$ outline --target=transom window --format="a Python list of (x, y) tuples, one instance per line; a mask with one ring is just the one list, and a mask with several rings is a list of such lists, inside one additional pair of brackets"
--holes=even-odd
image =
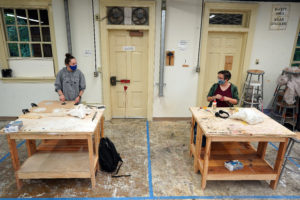
[(35, 57), (39, 58), (48, 57), (52, 57), (52, 50), (50, 32), (50, 28), (48, 15), (48, 11), (45, 9), (2, 9), (4, 23), (6, 36), (6, 41), (8, 49), (8, 55), (11, 57), (19, 57), (26, 58)]
[(220, 13), (210, 13), (209, 20), (209, 24), (227, 25), (242, 25), (243, 21), (243, 14), (238, 14)]

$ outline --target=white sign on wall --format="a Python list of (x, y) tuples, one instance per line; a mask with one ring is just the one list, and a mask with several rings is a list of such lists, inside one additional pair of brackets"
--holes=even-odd
[(288, 20), (288, 16), (290, 8), (290, 5), (273, 5), (272, 8), (272, 13), (270, 26), (270, 30), (285, 30), (287, 25)]
[(135, 51), (135, 46), (123, 46), (123, 51)]

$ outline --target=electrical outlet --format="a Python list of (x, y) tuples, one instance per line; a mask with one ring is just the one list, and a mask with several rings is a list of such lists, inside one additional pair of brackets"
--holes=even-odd
[(100, 21), (100, 15), (96, 14), (95, 16), (95, 20), (98, 21)]
[(95, 71), (94, 73), (94, 77), (98, 77), (99, 73), (100, 72)]

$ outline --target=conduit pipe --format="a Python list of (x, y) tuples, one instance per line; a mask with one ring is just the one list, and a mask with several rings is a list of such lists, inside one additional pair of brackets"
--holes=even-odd
[(199, 74), (200, 70), (200, 58), (201, 48), (201, 44), (202, 28), (203, 13), (204, 11), (204, 0), (202, 0), (201, 11), (201, 17), (200, 24), (199, 39), (199, 43), (198, 52), (197, 61), (196, 72), (198, 72)]
[(166, 13), (166, 0), (162, 0), (161, 7), (161, 32), (160, 49), (160, 59), (159, 76), (159, 97), (163, 97), (163, 91), (165, 83), (164, 82), (164, 77), (165, 59), (165, 31)]
[(64, 0), (64, 5), (65, 15), (66, 25), (67, 37), (68, 49), (68, 53), (72, 54), (72, 50), (71, 37), (70, 25), (69, 12), (68, 0)]

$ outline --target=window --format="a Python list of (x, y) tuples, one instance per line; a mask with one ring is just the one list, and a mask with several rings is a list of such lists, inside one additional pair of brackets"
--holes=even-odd
[(295, 47), (292, 55), (292, 59), (291, 66), (294, 67), (300, 67), (300, 23), (299, 21), (298, 29), (295, 41)]
[(224, 28), (228, 27), (233, 28), (233, 27), (238, 28), (240, 28), (245, 27), (243, 28), (249, 27), (250, 12), (248, 11), (233, 11), (227, 10), (229, 11), (223, 11), (212, 9), (209, 14), (209, 26), (212, 27), (220, 27)]
[(29, 58), (33, 57), (40, 58), (52, 58), (52, 49), (50, 33), (50, 28), (48, 15), (48, 11), (45, 9), (2, 9), (3, 17), (3, 24), (5, 28), (6, 40), (8, 52), (9, 57), (14, 57)]
[(210, 13), (209, 20), (209, 24), (227, 25), (242, 25), (243, 21), (243, 14), (238, 14), (220, 13)]

